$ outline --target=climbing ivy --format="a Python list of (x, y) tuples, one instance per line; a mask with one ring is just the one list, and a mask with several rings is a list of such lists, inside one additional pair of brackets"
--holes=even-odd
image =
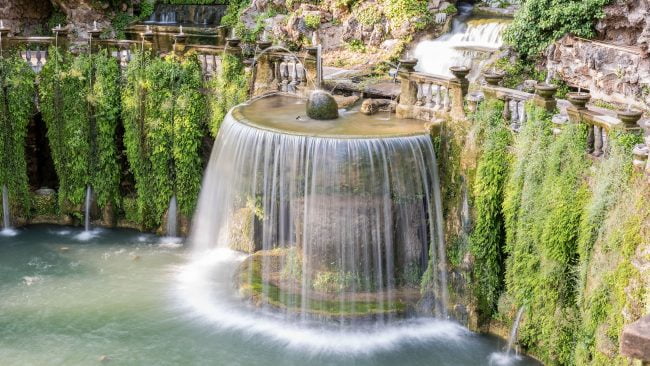
[(172, 195), (176, 195), (181, 213), (189, 215), (193, 212), (199, 191), (202, 171), (202, 162), (199, 154), (201, 139), (205, 132), (205, 97), (199, 92), (202, 85), (202, 73), (196, 57), (179, 58), (173, 54), (163, 59), (151, 57), (148, 53), (137, 53), (129, 65), (127, 71), (126, 84), (122, 97), (127, 155), (136, 183), (138, 213), (145, 228), (159, 227)]
[(0, 169), (0, 191), (5, 184), (9, 193), (12, 210), (16, 215), (25, 214), (29, 212), (30, 203), (25, 150), (27, 127), (33, 112), (34, 82), (35, 74), (23, 59), (16, 54), (12, 54), (7, 57), (0, 57), (0, 95), (1, 99), (0, 114), (0, 152), (4, 158)]
[(100, 207), (118, 203), (119, 172), (117, 162), (117, 153), (115, 145), (115, 132), (119, 107), (119, 91), (117, 81), (119, 77), (119, 68), (116, 60), (103, 51), (95, 55), (84, 54), (76, 56), (52, 47), (50, 51), (51, 58), (40, 74), (40, 87), (41, 111), (48, 130), (47, 134), (56, 171), (59, 178), (58, 199), (63, 213), (78, 214), (85, 199), (86, 187), (90, 184), (94, 189)]
[(235, 106), (247, 100), (249, 90), (248, 76), (245, 71), (244, 65), (240, 58), (236, 56), (228, 54), (223, 54), (220, 73), (210, 81), (208, 87), (214, 95), (209, 100), (209, 104), (211, 112), (210, 119), (210, 132), (215, 137), (223, 120), (230, 109)]
[(473, 187), (473, 194), (476, 213), (476, 222), (470, 237), (470, 250), (475, 259), (473, 271), (473, 287), (481, 315), (488, 318), (496, 308), (497, 301), (503, 286), (503, 245), (505, 241), (505, 233), (503, 216), (501, 206), (503, 199), (505, 182), (507, 178), (509, 167), (509, 159), (508, 148), (511, 138), (505, 122), (500, 115), (503, 108), (503, 102), (492, 100), (482, 104), (476, 116), (479, 123), (486, 125), (484, 133), (483, 151), (479, 160)]

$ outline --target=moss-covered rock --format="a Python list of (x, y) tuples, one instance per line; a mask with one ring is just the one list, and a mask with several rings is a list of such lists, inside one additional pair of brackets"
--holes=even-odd
[(332, 95), (322, 90), (317, 90), (312, 92), (308, 100), (306, 108), (307, 115), (311, 118), (317, 120), (329, 120), (338, 118), (338, 104)]

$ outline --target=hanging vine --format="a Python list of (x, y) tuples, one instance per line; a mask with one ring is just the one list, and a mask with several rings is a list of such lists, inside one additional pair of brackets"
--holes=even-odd
[(245, 72), (244, 64), (239, 57), (229, 54), (224, 54), (222, 60), (220, 74), (211, 80), (208, 86), (214, 95), (209, 101), (211, 114), (210, 119), (210, 131), (213, 136), (217, 135), (220, 126), (223, 120), (230, 109), (248, 99), (248, 77)]
[(17, 215), (28, 215), (30, 205), (25, 148), (28, 124), (33, 113), (34, 82), (35, 74), (26, 62), (15, 53), (7, 57), (0, 57), (1, 106), (0, 150), (3, 156), (3, 163), (0, 167), (0, 190), (2, 185), (6, 185), (8, 189), (12, 211)]
[(199, 152), (202, 137), (205, 132), (205, 97), (199, 92), (202, 85), (202, 76), (200, 67), (195, 57), (180, 59), (173, 55), (163, 59), (153, 58), (147, 53), (140, 53), (129, 63), (126, 85), (123, 95), (123, 118), (125, 126), (125, 141), (128, 159), (136, 181), (137, 203), (140, 220), (144, 227), (151, 228), (159, 226), (172, 195), (176, 195), (181, 213), (189, 216), (194, 210), (199, 191), (202, 172), (202, 165)]
[(44, 67), (40, 75), (40, 84), (41, 110), (48, 129), (47, 135), (49, 140), (55, 167), (59, 178), (58, 201), (63, 213), (78, 213), (80, 205), (84, 202), (86, 189), (89, 184), (95, 188), (97, 200), (100, 207), (118, 203), (119, 172), (115, 142), (115, 129), (119, 112), (119, 66), (104, 50), (96, 55), (83, 54), (76, 57), (67, 52), (61, 52), (53, 46), (50, 50), (51, 59)]

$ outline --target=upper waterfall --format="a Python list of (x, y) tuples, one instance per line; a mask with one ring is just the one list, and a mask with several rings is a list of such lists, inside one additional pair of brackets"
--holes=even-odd
[(453, 66), (467, 66), (477, 70), (477, 66), (488, 57), (490, 53), (500, 48), (503, 44), (502, 34), (509, 22), (504, 18), (481, 18), (472, 16), (472, 6), (465, 4), (460, 6), (460, 14), (453, 22), (451, 31), (434, 40), (424, 40), (417, 44), (413, 50), (414, 57), (418, 59), (417, 71), (444, 76), (452, 76), (448, 69)]

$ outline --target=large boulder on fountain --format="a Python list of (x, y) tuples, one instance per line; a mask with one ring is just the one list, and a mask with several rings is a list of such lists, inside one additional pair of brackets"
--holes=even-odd
[(321, 90), (316, 90), (311, 93), (308, 99), (306, 109), (307, 115), (311, 118), (317, 120), (331, 120), (339, 117), (338, 108), (338, 104), (333, 96), (325, 91)]

